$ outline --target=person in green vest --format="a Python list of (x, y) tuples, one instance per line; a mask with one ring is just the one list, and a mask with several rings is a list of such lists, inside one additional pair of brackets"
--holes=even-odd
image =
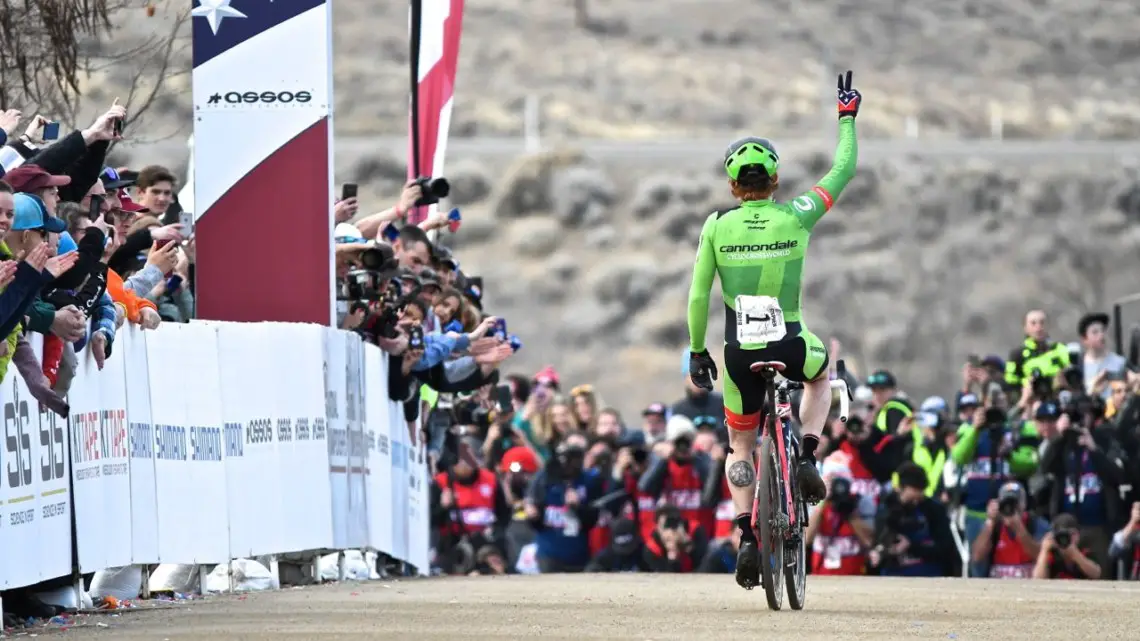
[[(902, 441), (901, 455), (902, 461), (911, 461), (924, 471), (927, 481), (925, 491), (926, 497), (938, 497), (943, 488), (943, 470), (949, 458), (949, 450), (946, 444), (943, 414), (947, 408), (946, 401), (939, 397), (932, 397), (923, 402), (922, 409), (911, 419), (902, 421), (899, 434)], [(897, 471), (892, 478), (895, 487), (900, 487)]]
[(1046, 314), (1043, 310), (1031, 310), (1026, 314), (1024, 322), (1025, 338), (1021, 346), (1014, 349), (1005, 364), (1005, 383), (1012, 393), (1020, 393), (1025, 384), (1038, 375), (1050, 381), (1070, 365), (1070, 353), (1066, 344), (1049, 341)]
[[(963, 423), (958, 429), (956, 442), (950, 453), (951, 460), (962, 469), (965, 485), (962, 494), (962, 504), (966, 510), (966, 537), (971, 548), (975, 539), (982, 531), (987, 520), (986, 509), (991, 499), (995, 499), (1002, 484), (1014, 479), (1024, 484), (1037, 470), (1040, 438), (1032, 422), (1022, 421), (1011, 422), (1007, 417), (1008, 403), (1005, 394), (998, 390), (987, 394), (984, 406), (976, 410), (971, 422)], [(970, 577), (988, 577), (988, 564), (973, 561), (970, 565)]]
[(872, 402), (874, 407), (875, 425), (879, 430), (889, 434), (897, 434), (903, 420), (912, 418), (914, 414), (913, 409), (909, 403), (898, 394), (896, 379), (888, 370), (877, 370), (865, 382), (872, 392)]

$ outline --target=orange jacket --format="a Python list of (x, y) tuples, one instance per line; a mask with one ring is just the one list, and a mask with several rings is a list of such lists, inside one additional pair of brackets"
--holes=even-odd
[(129, 321), (136, 324), (140, 323), (140, 314), (142, 309), (148, 307), (157, 311), (157, 306), (151, 301), (124, 287), (123, 280), (113, 269), (107, 269), (107, 291), (115, 303), (124, 306)]

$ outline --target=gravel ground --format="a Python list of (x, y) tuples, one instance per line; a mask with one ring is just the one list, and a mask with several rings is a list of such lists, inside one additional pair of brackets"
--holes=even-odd
[[(686, 576), (624, 574), (491, 578), (463, 578), (334, 585), (237, 596), (220, 596), (163, 610), (137, 611), (118, 617), (82, 617), (65, 635), (70, 638), (178, 640), (193, 639), (301, 640), (306, 639), (532, 639), (727, 639), (868, 640), (915, 639), (996, 640), (1135, 639), (1140, 625), (1140, 585), (1119, 583), (810, 578), (806, 610), (769, 612), (762, 591), (747, 592), (736, 587), (729, 576), (692, 575)], [(98, 628), (92, 620), (109, 624)]]

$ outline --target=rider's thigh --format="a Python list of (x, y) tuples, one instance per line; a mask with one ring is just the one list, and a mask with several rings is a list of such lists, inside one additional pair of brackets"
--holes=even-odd
[(723, 391), (726, 421), (729, 427), (736, 431), (744, 431), (757, 428), (759, 421), (759, 414), (763, 404), (765, 388), (765, 383), (762, 377), (749, 371), (753, 361), (760, 360), (761, 350), (742, 350), (733, 346), (726, 346), (724, 354), (725, 367)]
[(829, 362), (829, 356), (825, 347), (820, 339), (813, 333), (805, 329), (801, 333), (799, 337), (803, 342), (804, 348), (803, 373), (805, 381), (812, 381), (826, 376)]

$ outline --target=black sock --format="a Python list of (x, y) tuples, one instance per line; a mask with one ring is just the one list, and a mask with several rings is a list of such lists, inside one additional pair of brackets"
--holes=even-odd
[(801, 458), (808, 461), (815, 462), (815, 452), (819, 442), (818, 436), (808, 434), (803, 436), (802, 447), (802, 454)]
[(735, 518), (736, 523), (741, 532), (741, 537), (742, 541), (755, 541), (755, 534), (752, 527), (752, 515), (749, 513), (742, 513)]

